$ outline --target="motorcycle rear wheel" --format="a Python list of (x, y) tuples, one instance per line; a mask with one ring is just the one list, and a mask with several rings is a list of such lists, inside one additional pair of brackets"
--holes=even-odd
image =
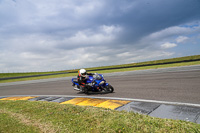
[(84, 87), (84, 92), (85, 94), (89, 94), (89, 86), (85, 86), (87, 87)]

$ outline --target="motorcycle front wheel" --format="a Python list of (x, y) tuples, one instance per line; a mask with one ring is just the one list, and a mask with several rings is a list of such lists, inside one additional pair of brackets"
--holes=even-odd
[(111, 85), (107, 85), (109, 86), (106, 86), (106, 91), (110, 93), (111, 93), (115, 90), (114, 89)]

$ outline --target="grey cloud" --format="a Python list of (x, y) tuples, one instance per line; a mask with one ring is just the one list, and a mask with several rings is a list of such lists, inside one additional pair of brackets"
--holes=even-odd
[[(94, 1), (90, 0), (84, 1), (80, 0), (76, 1), (70, 1), (62, 0), (58, 1), (54, 0), (47, 0), (43, 1), (37, 0), (32, 1), (28, 0), (17, 0), (13, 1), (9, 1), (0, 1), (0, 52), (1, 52), (8, 56), (6, 52), (12, 52), (13, 56), (8, 58), (10, 60), (16, 55), (23, 55), (23, 57), (19, 56), (19, 61), (24, 65), (23, 69), (27, 69), (31, 66), (38, 66), (34, 68), (45, 70), (44, 67), (48, 66), (52, 69), (68, 69), (84, 66), (108, 65), (133, 62), (170, 56), (175, 52), (171, 51), (167, 51), (160, 49), (160, 45), (168, 42), (173, 43), (174, 36), (194, 34), (196, 35), (198, 32), (190, 27), (186, 28), (185, 34), (181, 33), (180, 27), (191, 23), (200, 21), (200, 1), (196, 0), (192, 0), (188, 1), (184, 0), (162, 0), (139, 0), (141, 1), (133, 0), (104, 0)], [(15, 70), (13, 61), (7, 62), (4, 60), (2, 64), (4, 64), (12, 66), (12, 70)], [(178, 32), (174, 32), (175, 28), (173, 27), (179, 27)], [(57, 68), (53, 62), (57, 62), (58, 67)], [(89, 54), (93, 56), (91, 60)], [(34, 59), (35, 64), (31, 64)], [(46, 65), (41, 65), (44, 61)], [(85, 59), (84, 63), (80, 62)], [(19, 67), (15, 69), (19, 71)], [(197, 27), (200, 25), (197, 22)], [(170, 32), (170, 27), (173, 32)]]
[(178, 25), (192, 21), (197, 20), (199, 20), (200, 16), (200, 2), (196, 0), (190, 1), (185, 1), (181, 0), (177, 1), (171, 1), (167, 0), (163, 1), (155, 0), (153, 1), (135, 1), (134, 4), (133, 8), (129, 9), (129, 11), (120, 16), (115, 18), (114, 21), (119, 23), (117, 24), (123, 25), (126, 29), (125, 37), (130, 43), (143, 37), (144, 36), (148, 35), (150, 33), (154, 32), (173, 26)]

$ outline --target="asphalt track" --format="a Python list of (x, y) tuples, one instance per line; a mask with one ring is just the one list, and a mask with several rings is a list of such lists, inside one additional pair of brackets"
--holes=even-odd
[[(123, 98), (142, 99), (162, 101), (175, 102), (187, 103), (200, 104), (200, 65), (191, 66), (174, 68), (155, 69), (149, 70), (132, 71), (128, 72), (123, 72), (108, 74), (104, 74), (105, 79), (115, 88), (115, 92), (108, 94), (95, 93), (88, 95), (94, 97), (114, 97)], [(67, 78), (47, 79), (43, 80), (27, 81), (12, 83), (0, 83), (0, 96), (17, 95), (63, 95), (84, 96), (86, 95), (77, 91), (73, 90), (71, 82), (71, 77), (65, 77)]]

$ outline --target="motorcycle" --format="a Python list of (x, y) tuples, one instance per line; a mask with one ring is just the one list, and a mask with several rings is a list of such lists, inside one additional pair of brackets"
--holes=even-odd
[(82, 87), (79, 86), (78, 80), (77, 82), (77, 78), (72, 78), (72, 82), (74, 89), (75, 90), (83, 92), (86, 94), (88, 94), (90, 92), (100, 92), (111, 93), (115, 90), (114, 89), (111, 85), (107, 83), (102, 74), (95, 73), (94, 75), (87, 75), (86, 78), (86, 87), (85, 85), (84, 90), (80, 88)]

